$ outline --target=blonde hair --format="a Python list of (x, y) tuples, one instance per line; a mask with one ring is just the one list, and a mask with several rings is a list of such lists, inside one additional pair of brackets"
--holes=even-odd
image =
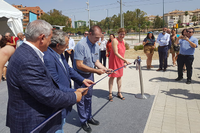
[(121, 32), (125, 32), (126, 34), (126, 30), (124, 28), (120, 28), (117, 33), (119, 34)]

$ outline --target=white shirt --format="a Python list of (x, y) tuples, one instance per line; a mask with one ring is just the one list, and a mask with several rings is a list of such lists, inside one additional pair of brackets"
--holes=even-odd
[(25, 43), (31, 47), (32, 49), (33, 47), (33, 49), (42, 61), (44, 64), (43, 55), (44, 57), (44, 53), (41, 51), (35, 46), (29, 42), (28, 41), (24, 41), (24, 43)]
[(69, 48), (64, 51), (72, 49), (74, 50), (75, 44), (74, 39), (70, 38), (69, 41), (69, 45), (68, 43)]
[(166, 33), (163, 35), (163, 33), (160, 33), (158, 36), (157, 41), (159, 44), (159, 46), (165, 46), (169, 44), (170, 38), (170, 34)]
[(102, 51), (105, 51), (106, 49), (107, 40), (105, 39), (103, 39), (100, 43), (99, 49)]

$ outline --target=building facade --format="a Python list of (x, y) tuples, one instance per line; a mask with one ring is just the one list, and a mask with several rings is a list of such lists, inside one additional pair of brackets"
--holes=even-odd
[(28, 23), (36, 19), (38, 19), (42, 16), (41, 15), (45, 14), (44, 13), (43, 9), (42, 11), (41, 8), (39, 6), (33, 7), (28, 7), (20, 5), (13, 5), (13, 6), (21, 11), (22, 11), (22, 12), (24, 16), (23, 21), (22, 19), (23, 25), (23, 29), (25, 29)]
[[(193, 23), (192, 19), (195, 15), (197, 19), (196, 22), (200, 22), (200, 9), (197, 9), (192, 11), (188, 11), (187, 10), (188, 14), (187, 16), (185, 12), (187, 11), (185, 11), (175, 10), (171, 12), (167, 13), (164, 14), (164, 21), (168, 24), (173, 20), (174, 22), (172, 23), (177, 24), (180, 19), (180, 21), (181, 23), (186, 25), (190, 23)], [(153, 22), (156, 16), (152, 15), (150, 15), (149, 17), (148, 15), (148, 20), (151, 22)]]
[(75, 21), (75, 28), (82, 28), (80, 27), (86, 26), (86, 21), (84, 21), (78, 20), (80, 21)]

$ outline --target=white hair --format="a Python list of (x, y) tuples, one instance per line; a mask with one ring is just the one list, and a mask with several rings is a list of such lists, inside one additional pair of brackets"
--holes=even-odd
[(27, 25), (25, 32), (26, 40), (31, 41), (35, 41), (37, 38), (38, 37), (42, 34), (44, 34), (46, 38), (47, 37), (51, 34), (51, 31), (53, 27), (47, 22), (43, 20), (36, 20), (32, 22)]
[(51, 40), (51, 44), (48, 46), (52, 47), (56, 47), (56, 44), (63, 45), (65, 45), (66, 44), (65, 39), (65, 37), (69, 37), (66, 33), (61, 30), (53, 30), (53, 34)]

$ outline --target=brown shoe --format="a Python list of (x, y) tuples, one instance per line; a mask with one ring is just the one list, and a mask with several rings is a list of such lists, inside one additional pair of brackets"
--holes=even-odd
[(161, 71), (163, 69), (158, 68), (160, 69), (155, 70), (157, 71)]
[(167, 69), (163, 69), (163, 72), (167, 71), (165, 70)]

